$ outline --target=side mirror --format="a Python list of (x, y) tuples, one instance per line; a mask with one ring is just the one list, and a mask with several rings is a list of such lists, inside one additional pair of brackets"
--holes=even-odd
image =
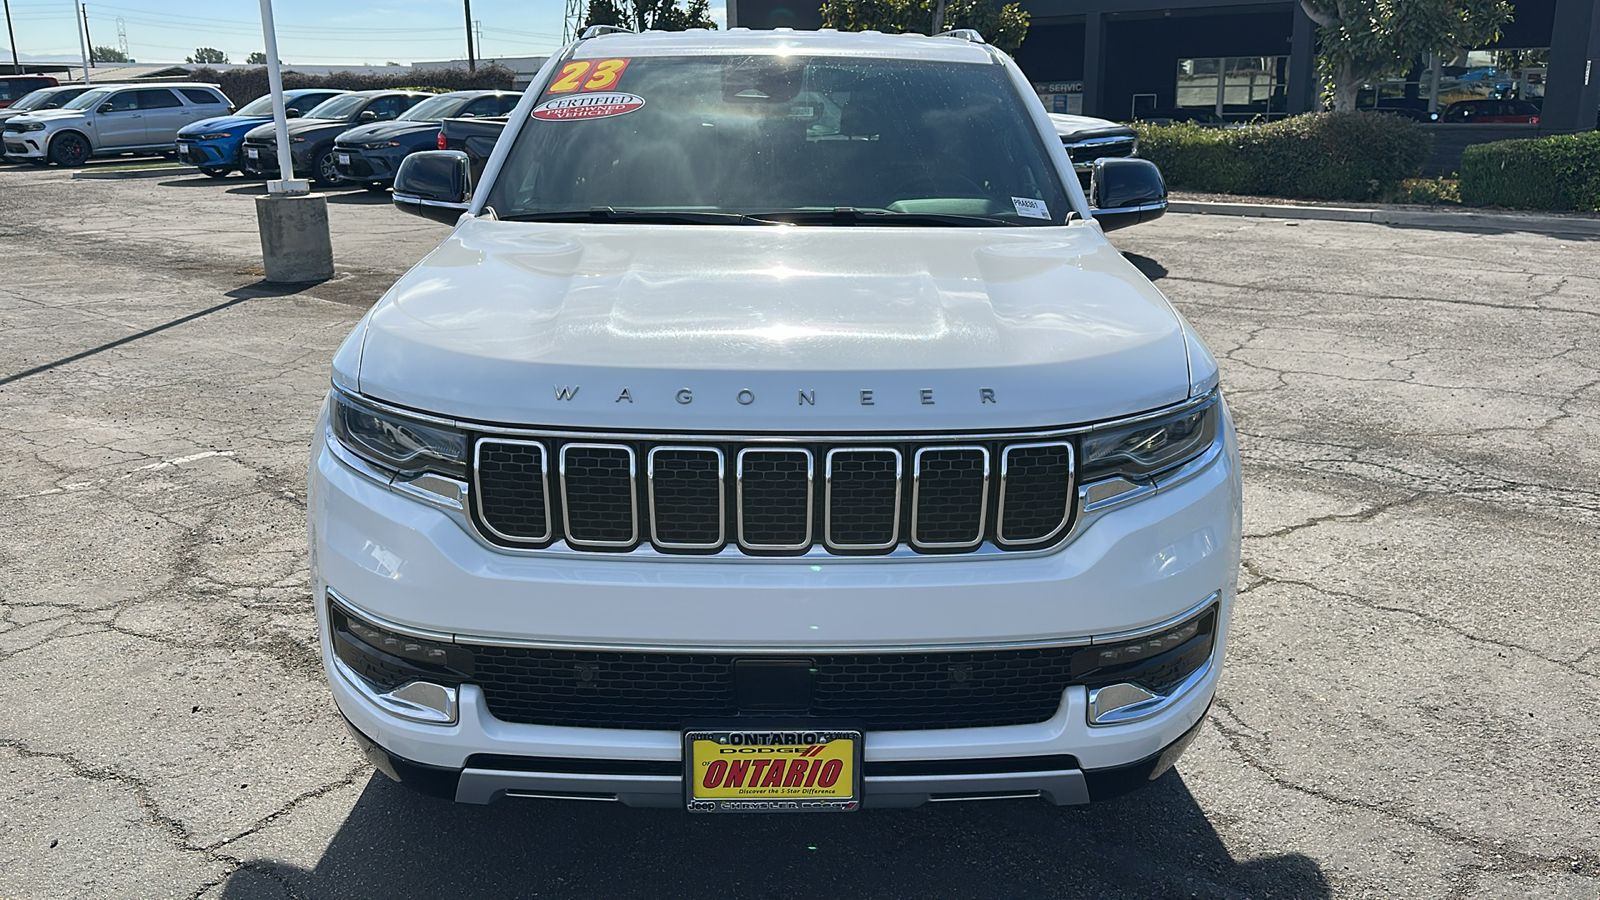
[(303, 114), (302, 111), (296, 108), (291, 107), (285, 109), (285, 115), (286, 119), (300, 118)]
[(411, 214), (453, 225), (468, 208), (472, 192), (469, 158), (464, 152), (452, 150), (437, 150), (413, 153), (404, 158), (394, 178), (392, 200), (396, 208)]
[(97, 113), (102, 114), (107, 114), (113, 112), (113, 104), (110, 102), (106, 102), (97, 107)]
[(1166, 187), (1158, 168), (1147, 160), (1127, 158), (1102, 158), (1095, 161), (1090, 186), (1090, 198), (1093, 216), (1105, 232), (1156, 219), (1164, 214), (1168, 205)]
[(363, 123), (376, 121), (378, 117), (376, 112), (369, 110), (363, 110), (358, 116), (358, 121)]

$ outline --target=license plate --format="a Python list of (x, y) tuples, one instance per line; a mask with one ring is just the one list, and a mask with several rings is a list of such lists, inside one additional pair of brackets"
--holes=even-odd
[(341, 165), (349, 165), (350, 161), (350, 156), (347, 154), (337, 154), (337, 163)]
[(247, 158), (254, 160), (259, 158), (259, 151), (256, 149), (250, 148), (246, 150)]
[(736, 731), (702, 730), (685, 733), (686, 803), (689, 812), (850, 812), (859, 809), (861, 801), (862, 736), (860, 731)]

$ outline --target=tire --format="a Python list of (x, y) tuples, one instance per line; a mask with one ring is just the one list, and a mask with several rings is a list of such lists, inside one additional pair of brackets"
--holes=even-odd
[(346, 181), (337, 170), (335, 163), (335, 156), (331, 145), (319, 149), (314, 155), (314, 162), (312, 174), (312, 181), (316, 184), (323, 187), (333, 187), (343, 185)]
[(82, 167), (93, 152), (86, 137), (76, 132), (67, 131), (60, 134), (50, 141), (48, 153), (49, 160), (63, 167)]
[(208, 176), (219, 180), (228, 177), (233, 170), (225, 168), (213, 168), (201, 168), (200, 171), (204, 174)]

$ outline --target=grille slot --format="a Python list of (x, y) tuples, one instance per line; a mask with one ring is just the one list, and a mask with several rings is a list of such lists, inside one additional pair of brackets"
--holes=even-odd
[(536, 441), (486, 440), (477, 443), (475, 461), (475, 494), (479, 516), (495, 536), (514, 542), (543, 543), (551, 538), (551, 520), (545, 447)]
[(657, 547), (672, 550), (715, 550), (725, 543), (725, 508), (724, 501), (725, 467), (722, 451), (714, 448), (675, 446), (663, 446), (650, 449), (647, 460), (652, 538)]
[(964, 549), (976, 547), (984, 538), (989, 474), (989, 451), (981, 446), (923, 448), (915, 454), (914, 470), (912, 542), (923, 549)]
[(738, 520), (739, 542), (744, 548), (760, 551), (803, 551), (809, 547), (812, 539), (812, 497), (813, 459), (809, 450), (797, 448), (757, 448), (740, 450), (737, 457), (738, 475)]
[(560, 472), (565, 536), (571, 544), (598, 547), (627, 547), (636, 543), (638, 535), (637, 506), (634, 484), (636, 469), (634, 451), (628, 445), (572, 443), (562, 446), (560, 453)]
[(825, 538), (828, 547), (849, 551), (890, 550), (898, 543), (901, 500), (900, 484), (902, 475), (901, 454), (894, 448), (850, 448), (829, 450), (826, 456)]
[(1068, 522), (1074, 489), (1074, 458), (1072, 444), (1065, 442), (1010, 445), (1001, 452), (1001, 485), (997, 521), (997, 538), (1001, 544), (1027, 544), (1047, 541), (1058, 535)]

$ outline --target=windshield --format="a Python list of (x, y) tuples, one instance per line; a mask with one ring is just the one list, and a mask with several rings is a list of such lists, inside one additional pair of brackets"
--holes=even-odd
[(562, 67), (518, 135), (486, 202), (503, 218), (548, 216), (567, 211), (611, 210), (772, 215), (787, 213), (798, 224), (842, 224), (922, 217), (972, 217), (963, 224), (1060, 225), (1070, 211), (1069, 200), (1035, 126), (1003, 66), (992, 64), (819, 57), (705, 56), (576, 61)]
[(94, 107), (112, 93), (108, 90), (90, 90), (64, 105), (62, 109), (80, 110)]
[(331, 119), (345, 119), (355, 113), (370, 98), (354, 94), (340, 96), (330, 99), (315, 107), (304, 115), (308, 118)]
[(46, 103), (57, 91), (53, 89), (42, 89), (28, 93), (11, 105), (9, 109), (13, 111), (25, 111), (37, 108)]
[[(271, 94), (267, 94), (252, 101), (238, 110), (236, 114), (242, 116), (269, 116), (273, 114), (273, 103)], [(292, 104), (292, 100), (286, 100), (286, 105)]]
[(443, 95), (423, 101), (400, 115), (399, 120), (437, 123), (446, 118), (455, 116), (467, 103), (477, 98)]

